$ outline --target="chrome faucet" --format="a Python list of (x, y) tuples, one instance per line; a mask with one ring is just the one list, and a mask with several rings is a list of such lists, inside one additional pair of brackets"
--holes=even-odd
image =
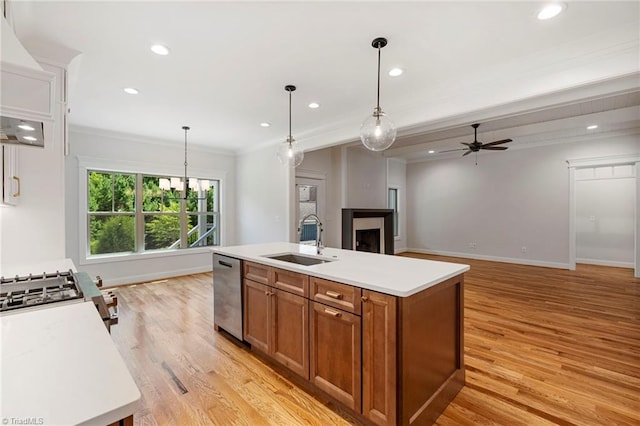
[(308, 219), (313, 219), (316, 225), (316, 245), (317, 251), (316, 249), (318, 255), (322, 254), (321, 252), (324, 247), (322, 244), (322, 233), (323, 231), (322, 224), (319, 218), (316, 214), (308, 214), (302, 218), (299, 224), (298, 230), (299, 236), (299, 240), (302, 236), (302, 231), (304, 222)]

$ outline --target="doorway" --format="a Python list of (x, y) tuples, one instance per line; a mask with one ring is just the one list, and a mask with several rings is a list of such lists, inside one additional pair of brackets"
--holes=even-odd
[(638, 171), (640, 158), (632, 157), (609, 157), (569, 161), (570, 183), (570, 268), (575, 269), (577, 263), (583, 263), (635, 268), (635, 276), (640, 276), (640, 254), (638, 248), (639, 230), (638, 225), (640, 189)]
[(304, 224), (299, 222), (309, 214), (313, 214), (317, 215), (321, 222), (326, 225), (325, 214), (325, 178), (316, 178), (296, 176), (295, 187), (296, 217), (297, 231), (295, 241), (304, 244), (315, 245), (317, 234), (317, 226), (313, 220), (306, 220)]

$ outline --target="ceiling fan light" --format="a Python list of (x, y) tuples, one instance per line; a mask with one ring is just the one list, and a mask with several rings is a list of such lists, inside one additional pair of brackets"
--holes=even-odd
[(377, 113), (377, 109), (373, 114), (365, 119), (360, 128), (360, 137), (363, 144), (367, 149), (374, 151), (383, 151), (390, 147), (394, 142), (396, 138), (397, 130), (393, 122), (382, 112)]

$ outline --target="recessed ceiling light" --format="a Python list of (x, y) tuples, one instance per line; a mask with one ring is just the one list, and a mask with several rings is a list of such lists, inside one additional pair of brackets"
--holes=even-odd
[(540, 20), (545, 20), (550, 19), (556, 16), (562, 12), (567, 6), (563, 3), (552, 3), (547, 5), (538, 13), (537, 18)]
[(263, 127), (269, 127), (270, 125), (271, 124), (267, 122), (264, 122), (260, 123), (260, 126)]
[(156, 44), (151, 46), (151, 51), (158, 55), (165, 56), (169, 54), (169, 49), (165, 46), (160, 44)]
[(21, 124), (17, 126), (19, 128), (26, 131), (33, 131), (36, 129), (31, 126), (27, 124)]
[(394, 68), (389, 71), (389, 75), (393, 77), (399, 76), (403, 74), (403, 69), (399, 68)]
[(589, 125), (587, 128), (587, 130), (593, 130), (598, 128), (598, 125)]
[(431, 154), (435, 153), (435, 151), (433, 150), (429, 150), (428, 153)]
[(314, 109), (319, 108), (320, 105), (319, 104), (315, 102), (311, 102), (308, 106), (309, 108)]
[(137, 89), (128, 87), (123, 89), (127, 94), (135, 95), (139, 93), (139, 91)]
[(30, 141), (37, 141), (37, 138), (36, 138), (32, 136), (24, 136), (23, 139)]

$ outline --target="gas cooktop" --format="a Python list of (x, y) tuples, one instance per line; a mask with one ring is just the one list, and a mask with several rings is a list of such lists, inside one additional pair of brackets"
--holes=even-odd
[(69, 302), (83, 301), (84, 297), (82, 291), (78, 285), (78, 280), (74, 273), (70, 270), (61, 272), (57, 271), (53, 273), (44, 273), (36, 275), (31, 274), (24, 276), (16, 276), (12, 278), (0, 277), (0, 313), (12, 311), (22, 308), (34, 308), (58, 302)]

